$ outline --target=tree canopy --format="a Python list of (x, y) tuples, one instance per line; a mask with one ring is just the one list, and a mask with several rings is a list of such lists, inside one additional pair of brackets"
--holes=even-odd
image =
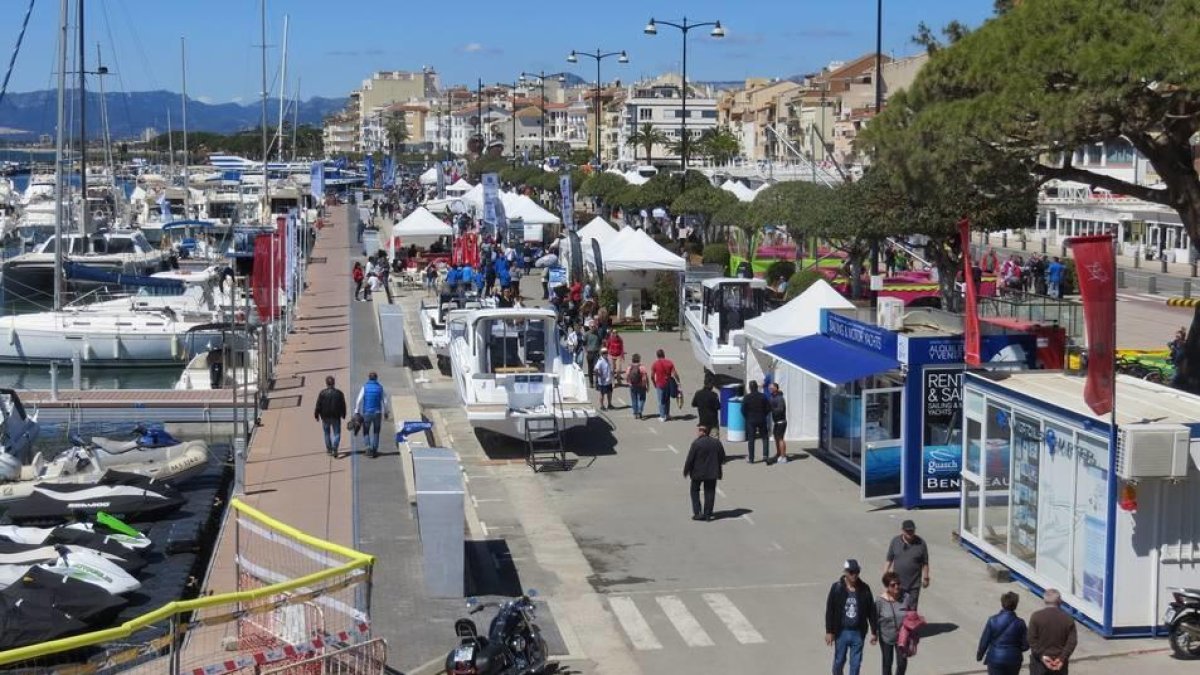
[[(998, 16), (944, 48), (936, 50), (903, 97), (893, 97), (884, 116), (899, 108), (905, 129), (928, 151), (906, 160), (893, 155), (909, 185), (950, 172), (952, 166), (978, 168), (993, 163), (1018, 162), (1041, 181), (1056, 179), (1077, 181), (1177, 209), (1192, 241), (1200, 241), (1200, 180), (1192, 160), (1191, 140), (1200, 126), (1200, 0), (1162, 0), (1154, 3), (1117, 0), (1041, 0), (1036, 2), (998, 3)], [(1131, 144), (1148, 161), (1164, 185), (1151, 188), (1075, 165), (1074, 151), (1097, 142)], [(874, 123), (863, 137), (869, 145), (880, 140)]]

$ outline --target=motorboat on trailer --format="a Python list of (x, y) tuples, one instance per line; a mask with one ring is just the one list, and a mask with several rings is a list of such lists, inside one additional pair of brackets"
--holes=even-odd
[(448, 331), (447, 326), (451, 318), (464, 316), (471, 311), (495, 307), (494, 301), (488, 297), (482, 300), (473, 297), (467, 297), (461, 300), (440, 298), (435, 302), (422, 301), (419, 313), (423, 340), (441, 361), (449, 358), (449, 347), (452, 337)]
[[(544, 437), (553, 433), (584, 425), (597, 414), (591, 403), (583, 370), (559, 349), (555, 312), (545, 309), (517, 308), (475, 309), (448, 320), (447, 330), (452, 337), (449, 345), (451, 369), (456, 388), (472, 426), (519, 439)], [(531, 420), (554, 420), (554, 425), (530, 424)]]
[(697, 287), (687, 288), (684, 315), (696, 361), (703, 365), (706, 375), (710, 373), (720, 379), (740, 379), (745, 362), (744, 346), (742, 338), (745, 322), (763, 313), (767, 286), (763, 279), (751, 279), (720, 277), (703, 280)]

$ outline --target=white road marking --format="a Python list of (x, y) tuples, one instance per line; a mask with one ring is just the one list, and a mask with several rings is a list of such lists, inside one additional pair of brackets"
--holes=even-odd
[(652, 452), (667, 452), (671, 450), (668, 448), (650, 448), (649, 451)]
[(717, 493), (720, 497), (724, 498), (728, 497), (718, 485), (717, 489)]
[(654, 427), (649, 427), (649, 431), (657, 435), (658, 433), (657, 429)]
[(727, 596), (717, 593), (706, 593), (701, 596), (712, 610), (741, 644), (760, 644), (765, 642), (763, 636), (756, 630), (745, 616), (741, 613)]
[(668, 443), (667, 447), (670, 451), (676, 454), (680, 453), (679, 452), (678, 449), (674, 446)]
[(687, 645), (691, 647), (698, 647), (713, 646), (714, 642), (695, 618), (687, 609), (683, 602), (675, 595), (657, 597), (656, 601), (659, 605)]
[(489, 537), (489, 529), (484, 521), (480, 520), (479, 522), (479, 526), (483, 533), (485, 537)]
[(777, 542), (773, 541), (771, 543), (770, 541), (771, 548), (776, 551), (783, 551), (783, 547)]
[(622, 596), (609, 597), (609, 604), (631, 643), (637, 650), (655, 650), (662, 649), (662, 645), (657, 639), (631, 598)]
[(744, 514), (740, 517), (752, 525), (756, 524), (753, 520), (749, 515), (750, 514)]

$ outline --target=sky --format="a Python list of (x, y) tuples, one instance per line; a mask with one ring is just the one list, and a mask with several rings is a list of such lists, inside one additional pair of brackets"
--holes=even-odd
[[(649, 18), (683, 23), (720, 20), (727, 31), (724, 40), (712, 39), (703, 27), (688, 33), (688, 77), (694, 80), (739, 80), (749, 77), (784, 77), (818, 70), (833, 60), (847, 61), (874, 50), (876, 0), (763, 0), (734, 2), (711, 0), (620, 0), (506, 3), (472, 0), (407, 2), (394, 0), (267, 0), (268, 79), (277, 93), (285, 14), (289, 17), (287, 82), (290, 97), (299, 85), (301, 97), (344, 97), (375, 70), (416, 70), (429, 65), (441, 75), (443, 84), (512, 82), (522, 71), (573, 72), (592, 82), (595, 78), (595, 60), (582, 58), (577, 65), (565, 62), (569, 51), (628, 51), (628, 65), (605, 59), (602, 79), (629, 81), (680, 69), (682, 33), (661, 24), (658, 36), (646, 36), (642, 30)], [(95, 67), (97, 44), (112, 75), (105, 83), (108, 91), (182, 90), (181, 38), (186, 39), (188, 95), (206, 102), (254, 102), (261, 93), (260, 0), (87, 0), (85, 21), (88, 69)], [(921, 20), (937, 29), (954, 19), (974, 28), (992, 14), (992, 0), (883, 0), (883, 51), (898, 57), (919, 52), (910, 40)], [(14, 92), (53, 88), (59, 1), (37, 0), (8, 88)], [(28, 0), (0, 0), (0, 69), (13, 51)]]

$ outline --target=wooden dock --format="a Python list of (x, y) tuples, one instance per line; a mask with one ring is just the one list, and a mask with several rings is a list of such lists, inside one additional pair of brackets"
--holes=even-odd
[(43, 423), (91, 421), (147, 421), (180, 423), (187, 422), (229, 422), (245, 417), (243, 410), (250, 409), (253, 415), (254, 395), (248, 401), (234, 400), (234, 391), (230, 389), (208, 390), (160, 390), (156, 389), (88, 390), (61, 389), (55, 394), (48, 390), (28, 390), (20, 392), (21, 400), (27, 410), (38, 410), (38, 420)]

